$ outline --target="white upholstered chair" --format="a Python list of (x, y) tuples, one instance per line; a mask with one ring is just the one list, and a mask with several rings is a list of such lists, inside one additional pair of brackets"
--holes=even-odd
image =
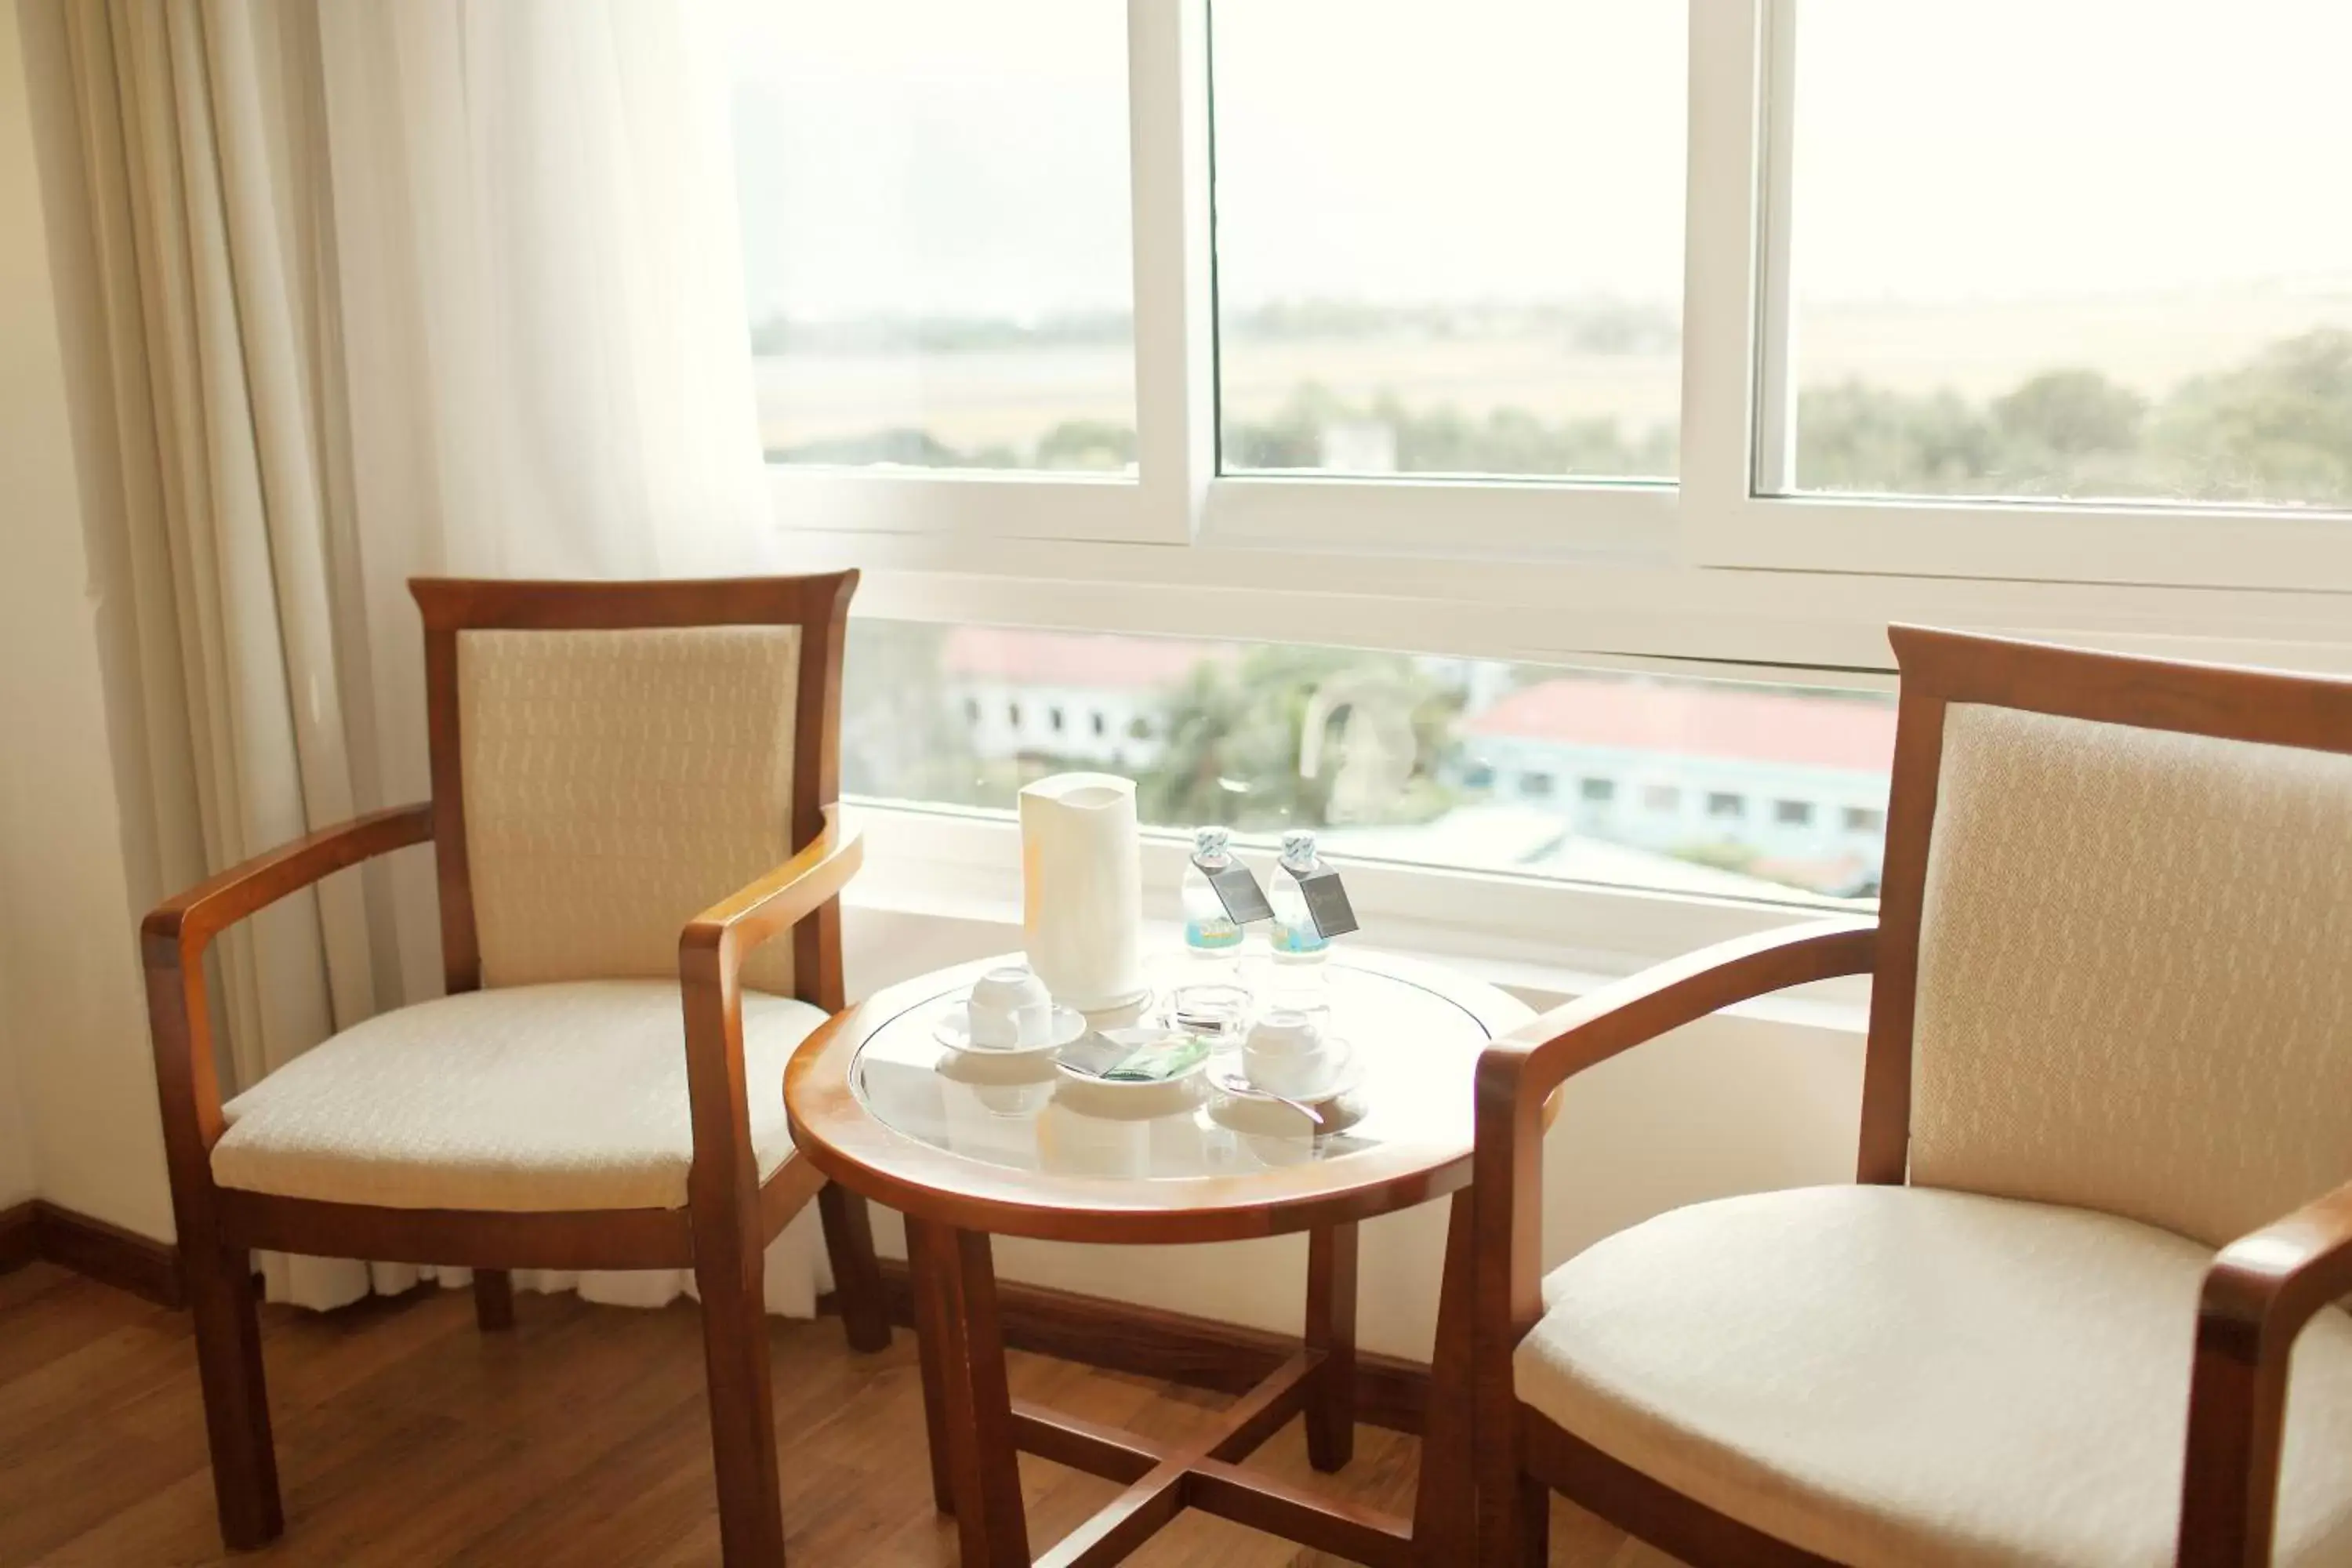
[[(1902, 695), (1880, 918), (1800, 926), (1695, 954), (1555, 1012), (1489, 1051), (1479, 1068), (1476, 1188), (1481, 1557), (1496, 1567), (1540, 1561), (1548, 1487), (1694, 1563), (2336, 1565), (2352, 1562), (2352, 1318), (2333, 1301), (2352, 1288), (2352, 681), (2160, 662), (1898, 627)], [(1808, 980), (1874, 972), (1856, 1184), (1696, 1204), (1610, 1237), (1546, 1276), (1539, 1260), (1542, 1104), (1581, 1068), (1731, 1003)]]
[[(411, 584), (424, 616), (433, 799), (333, 827), (226, 872), (152, 911), (142, 930), (150, 1005), (180, 1244), (192, 1303), (223, 1537), (234, 1547), (259, 1546), (283, 1529), (248, 1258), (250, 1248), (473, 1267), (482, 1327), (511, 1326), (510, 1268), (693, 1268), (701, 1304), (722, 1541), (730, 1565), (780, 1565), (783, 1548), (761, 1286), (761, 1251), (812, 1196), (818, 1197), (851, 1343), (877, 1349), (889, 1339), (864, 1205), (793, 1157), (781, 1095), (785, 1059), (844, 1003), (837, 893), (858, 865), (858, 842), (835, 821), (841, 663), (853, 574), (636, 584), (420, 581)], [(203, 987), (205, 948), (223, 928), (340, 868), (401, 847), (431, 843), (436, 856), (446, 996), (367, 1019), (222, 1103)]]

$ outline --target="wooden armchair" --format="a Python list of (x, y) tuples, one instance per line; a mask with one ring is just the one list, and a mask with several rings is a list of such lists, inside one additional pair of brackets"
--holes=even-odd
[[(1486, 1053), (1476, 1084), (1476, 1392), (1482, 1563), (1541, 1563), (1549, 1489), (1694, 1564), (2308, 1563), (2352, 1562), (2352, 1317), (2331, 1303), (2352, 1288), (2352, 681), (2179, 664), (1897, 627), (1902, 693), (1880, 920), (1805, 925), (1701, 952), (1554, 1011)], [(1739, 1197), (1676, 1210), (1601, 1241), (1547, 1277), (1540, 1262), (1541, 1106), (1573, 1074), (1714, 1010), (1784, 986), (1874, 972), (1855, 1185)]]
[[(815, 1195), (853, 1346), (878, 1349), (889, 1337), (865, 1206), (793, 1155), (780, 1090), (791, 1049), (845, 1004), (837, 895), (860, 863), (860, 842), (836, 821), (840, 686), (846, 614), (856, 575), (664, 583), (413, 582), (425, 626), (433, 799), (325, 830), (215, 877), (149, 914), (142, 935), (179, 1240), (189, 1286), (222, 1533), (231, 1547), (257, 1547), (283, 1530), (249, 1260), (250, 1249), (472, 1267), (481, 1326), (511, 1325), (510, 1268), (693, 1268), (701, 1302), (722, 1541), (730, 1565), (781, 1564), (783, 1549), (761, 1278), (763, 1247)], [(446, 997), (387, 1012), (341, 1033), (224, 1104), (215, 1068), (203, 955), (218, 931), (277, 900), (371, 857), (430, 841), (436, 855)]]

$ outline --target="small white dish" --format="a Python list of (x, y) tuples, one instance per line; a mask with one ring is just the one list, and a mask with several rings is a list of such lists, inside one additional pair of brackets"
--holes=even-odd
[(1296, 1086), (1287, 1085), (1279, 1090), (1252, 1081), (1244, 1058), (1228, 1056), (1219, 1058), (1211, 1070), (1210, 1082), (1217, 1090), (1235, 1097), (1273, 1102), (1288, 1101), (1306, 1107), (1322, 1107), (1360, 1089), (1365, 1073), (1351, 1045), (1335, 1037), (1323, 1042), (1325, 1071), (1319, 1079), (1305, 1081), (1306, 1092), (1296, 1092)]
[(972, 1039), (969, 1005), (960, 1001), (950, 1005), (933, 1026), (933, 1039), (949, 1049), (982, 1057), (1005, 1058), (1042, 1056), (1055, 1052), (1083, 1036), (1088, 1026), (1085, 1017), (1073, 1009), (1057, 1005), (1052, 1009), (1050, 1031), (1045, 1037), (1029, 1044), (1003, 1046), (979, 1044)]

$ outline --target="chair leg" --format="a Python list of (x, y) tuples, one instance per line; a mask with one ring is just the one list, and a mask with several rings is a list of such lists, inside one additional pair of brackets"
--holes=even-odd
[(1543, 1568), (1549, 1559), (1550, 1492), (1547, 1486), (1531, 1477), (1516, 1472), (1504, 1479), (1489, 1473), (1481, 1475), (1479, 1505), (1481, 1545), (1475, 1561), (1499, 1568)]
[(473, 1276), (472, 1286), (478, 1330), (487, 1332), (510, 1331), (516, 1325), (511, 1273), (503, 1269), (476, 1269)]
[(226, 1249), (213, 1237), (189, 1236), (182, 1250), (192, 1315), (220, 1527), (225, 1544), (233, 1550), (257, 1549), (281, 1535), (284, 1522), (261, 1354), (257, 1304), (249, 1260), (243, 1248)]
[(1519, 1560), (1530, 1568), (1544, 1568), (1549, 1558), (1550, 1491), (1547, 1486), (1524, 1474), (1519, 1478), (1515, 1502)]
[(785, 1554), (761, 1268), (763, 1259), (756, 1239), (727, 1215), (706, 1216), (696, 1212), (697, 1283), (700, 1298), (723, 1561), (728, 1568), (783, 1568)]
[(887, 1349), (891, 1342), (891, 1331), (866, 1200), (835, 1183), (828, 1182), (818, 1193), (820, 1216), (847, 1340), (852, 1349), (867, 1353)]
[(1519, 1427), (1522, 1416), (1507, 1358), (1496, 1358), (1481, 1334), (1475, 1348), (1479, 1362), (1472, 1379), (1475, 1416), (1474, 1447), (1479, 1548), (1476, 1561), (1485, 1568), (1543, 1568), (1549, 1555), (1549, 1489), (1525, 1473)]

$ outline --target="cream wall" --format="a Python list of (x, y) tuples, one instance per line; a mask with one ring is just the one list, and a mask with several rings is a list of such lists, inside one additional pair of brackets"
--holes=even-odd
[(36, 1195), (37, 1186), (28, 1124), (24, 1107), (22, 1088), (16, 1064), (16, 1047), (13, 1037), (5, 1032), (6, 1007), (5, 994), (0, 993), (0, 1209), (6, 1209)]
[(43, 1198), (154, 1237), (171, 1237), (170, 1205), (145, 1026), (106, 679), (107, 602), (88, 546), (83, 489), (77, 469), (50, 247), (56, 237), (43, 204), (24, 43), (27, 31), (51, 22), (11, 5), (0, 32), (0, 517), (5, 517), (5, 553), (0, 560), (0, 1026), (28, 1135), (24, 1141)]

